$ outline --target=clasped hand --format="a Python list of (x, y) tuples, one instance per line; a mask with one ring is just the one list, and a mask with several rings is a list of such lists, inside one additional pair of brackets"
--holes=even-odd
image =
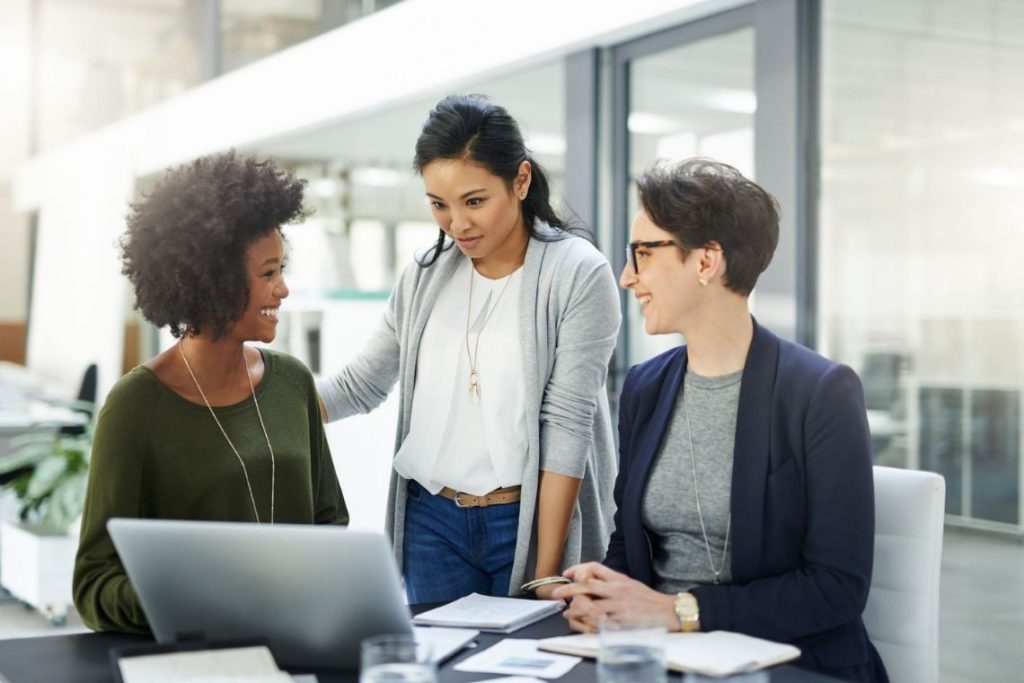
[(669, 631), (677, 631), (681, 627), (674, 609), (674, 596), (660, 593), (640, 582), (594, 561), (570, 567), (562, 574), (574, 582), (558, 586), (551, 591), (551, 598), (572, 601), (563, 612), (563, 616), (574, 631), (596, 633), (602, 617), (612, 618), (618, 623), (628, 625), (641, 625), (664, 624)]

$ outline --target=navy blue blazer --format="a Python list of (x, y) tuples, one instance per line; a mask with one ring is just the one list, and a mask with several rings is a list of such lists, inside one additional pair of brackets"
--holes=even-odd
[[(699, 604), (701, 630), (729, 630), (797, 645), (803, 652), (799, 665), (851, 680), (887, 681), (882, 662), (868, 638), (861, 618), (869, 590), (873, 560), (874, 518), (872, 460), (862, 385), (854, 372), (805, 348), (779, 338), (754, 321), (754, 333), (742, 376), (737, 418), (731, 488), (731, 585), (707, 585), (691, 589)], [(655, 582), (650, 539), (641, 519), (642, 499), (653, 463), (668, 430), (687, 367), (686, 347), (678, 347), (630, 369), (623, 384), (619, 415), (620, 467), (614, 491), (617, 513), (605, 564), (651, 586)]]

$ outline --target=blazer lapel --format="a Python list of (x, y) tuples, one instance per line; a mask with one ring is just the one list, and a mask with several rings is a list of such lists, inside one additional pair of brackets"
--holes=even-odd
[[(633, 502), (624, 504), (624, 525), (646, 535), (641, 516), (643, 496), (650, 472), (668, 429), (671, 418), (682, 387), (688, 361), (687, 350), (683, 347), (678, 355), (673, 357), (665, 369), (663, 380), (656, 396), (640, 397), (639, 415), (652, 411), (643, 431), (637, 437), (636, 456), (631, 461), (628, 488), (623, 494), (623, 500)], [(644, 568), (648, 575), (634, 577), (650, 585), (654, 579), (649, 555), (634, 558), (630, 563), (631, 568)], [(649, 538), (643, 546), (633, 545), (634, 552), (649, 553)]]
[(763, 509), (770, 454), (773, 395), (778, 360), (779, 344), (778, 338), (754, 321), (754, 334), (743, 371), (737, 416), (731, 491), (732, 539), (731, 567), (734, 581), (739, 583), (748, 581), (758, 575), (763, 531)]

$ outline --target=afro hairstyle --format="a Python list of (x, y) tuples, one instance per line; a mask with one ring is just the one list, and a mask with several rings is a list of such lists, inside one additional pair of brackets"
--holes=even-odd
[(148, 196), (130, 206), (126, 230), (120, 240), (122, 270), (135, 288), (135, 306), (145, 318), (158, 327), (168, 326), (175, 337), (209, 330), (215, 340), (224, 337), (246, 308), (249, 294), (245, 255), (250, 244), (276, 231), (280, 232), (282, 225), (306, 216), (302, 206), (305, 181), (269, 163), (231, 151), (205, 156), (167, 171)]

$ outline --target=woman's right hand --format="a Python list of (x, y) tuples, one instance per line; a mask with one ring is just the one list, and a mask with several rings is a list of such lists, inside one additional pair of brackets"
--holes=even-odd
[(610, 617), (623, 624), (639, 624), (664, 623), (669, 632), (679, 630), (680, 626), (674, 607), (674, 596), (661, 593), (640, 582), (597, 562), (591, 562), (571, 567), (562, 574), (574, 582), (557, 587), (550, 596), (555, 599), (572, 600), (562, 615), (574, 630), (593, 633), (597, 631), (601, 617)]

